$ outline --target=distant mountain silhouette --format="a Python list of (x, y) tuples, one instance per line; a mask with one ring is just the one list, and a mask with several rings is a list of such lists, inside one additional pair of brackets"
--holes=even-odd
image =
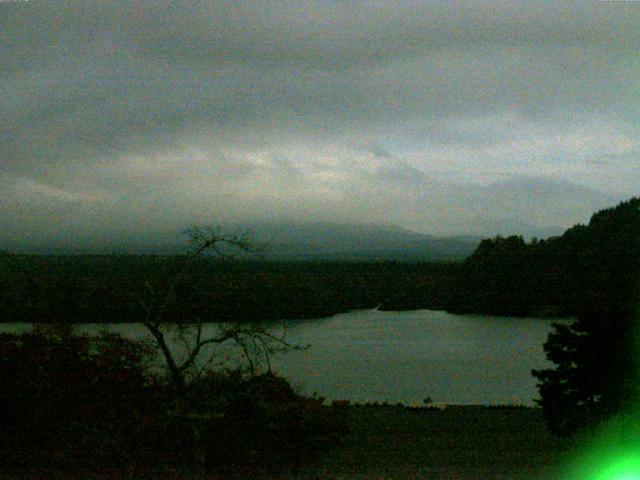
[[(257, 243), (268, 245), (265, 254), (266, 259), (349, 260), (395, 260), (436, 261), (462, 259), (471, 254), (477, 246), (482, 237), (463, 236), (439, 237), (413, 232), (396, 226), (326, 223), (256, 223), (237, 227), (248, 233)], [(77, 238), (67, 242), (40, 244), (7, 244), (2, 246), (7, 250), (19, 253), (54, 254), (149, 254), (168, 255), (184, 253), (188, 247), (188, 238), (179, 231), (157, 231), (134, 236), (124, 235), (106, 241), (87, 238)]]
[(267, 257), (274, 258), (363, 260), (368, 259), (403, 260), (439, 260), (460, 259), (470, 255), (477, 246), (481, 238), (461, 236), (449, 237), (439, 237), (417, 233), (392, 225), (377, 225), (322, 223), (283, 223), (281, 224), (256, 224), (250, 227), (259, 242), (265, 242), (269, 245)]

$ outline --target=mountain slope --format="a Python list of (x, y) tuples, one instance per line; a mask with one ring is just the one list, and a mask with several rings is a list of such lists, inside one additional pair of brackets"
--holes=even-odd
[(322, 223), (309, 223), (305, 224), (267, 224), (255, 225), (250, 228), (255, 233), (256, 241), (265, 242), (269, 245), (267, 256), (271, 258), (340, 259), (349, 260), (366, 259), (421, 260), (444, 260), (465, 258), (474, 250), (480, 239), (472, 237), (438, 237), (421, 234), (393, 226), (362, 225)]

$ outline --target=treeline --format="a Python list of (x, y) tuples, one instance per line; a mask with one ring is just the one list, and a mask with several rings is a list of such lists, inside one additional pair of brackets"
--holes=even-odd
[(498, 237), (482, 241), (476, 250), (462, 265), (447, 297), (445, 308), (451, 312), (525, 316), (576, 316), (586, 311), (600, 310), (604, 302), (608, 310), (621, 311), (635, 307), (638, 292), (638, 273), (640, 269), (640, 198), (634, 198), (615, 207), (599, 211), (593, 215), (588, 225), (576, 225), (558, 237), (527, 242), (520, 236)]
[(620, 304), (611, 308), (628, 308), (632, 299), (610, 293), (625, 290), (634, 282), (639, 260), (637, 240), (640, 236), (638, 213), (640, 199), (634, 198), (617, 206), (594, 213), (588, 225), (576, 225), (560, 236), (526, 242), (521, 236), (499, 237), (483, 240), (471, 256), (461, 263), (342, 262), (234, 260), (226, 261), (209, 257), (185, 265), (185, 257), (142, 255), (60, 256), (0, 255), (0, 322), (135, 322), (140, 320), (141, 304), (150, 299), (156, 303), (175, 279), (175, 301), (170, 305), (167, 316), (176, 322), (263, 321), (324, 317), (349, 310), (378, 307), (384, 310), (443, 309), (451, 312), (522, 316), (572, 316), (618, 297)]
[(34, 256), (5, 254), (0, 257), (0, 321), (48, 323), (64, 322), (138, 322), (141, 317), (141, 302), (161, 296), (177, 275), (175, 301), (170, 306), (166, 317), (176, 321), (263, 321), (323, 317), (353, 309), (378, 307), (390, 310), (425, 308), (442, 309), (459, 265), (450, 263), (346, 262), (284, 262), (248, 260), (224, 261), (207, 257), (192, 263), (183, 272), (185, 258), (178, 256), (135, 256), (131, 255), (79, 256)]
[(547, 358), (555, 365), (551, 368), (531, 372), (539, 381), (540, 400), (548, 426), (552, 432), (559, 434), (572, 434), (586, 426), (587, 430), (604, 424), (617, 417), (614, 421), (623, 430), (637, 423), (637, 403), (640, 396), (640, 373), (637, 367), (640, 345), (637, 328), (640, 314), (640, 198), (636, 198), (612, 208), (596, 213), (587, 227), (582, 227), (571, 232), (577, 246), (575, 262), (581, 267), (571, 272), (575, 277), (578, 298), (576, 320), (570, 325), (555, 324), (553, 330), (544, 346)]

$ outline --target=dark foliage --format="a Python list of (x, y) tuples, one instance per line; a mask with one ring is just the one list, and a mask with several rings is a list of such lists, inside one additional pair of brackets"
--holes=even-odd
[(107, 469), (115, 474), (162, 475), (171, 472), (185, 474), (199, 466), (210, 472), (236, 473), (248, 470), (272, 471), (276, 469), (291, 469), (337, 445), (347, 431), (346, 419), (339, 410), (323, 406), (320, 401), (298, 396), (285, 380), (271, 375), (247, 376), (241, 372), (211, 373), (190, 384), (187, 390), (177, 395), (174, 389), (149, 374), (148, 363), (155, 350), (144, 344), (110, 334), (93, 337), (74, 335), (69, 325), (36, 329), (33, 333), (0, 335), (0, 471), (19, 473), (24, 470), (86, 472)]
[(637, 407), (640, 397), (640, 312), (638, 308), (640, 289), (640, 197), (595, 214), (587, 227), (580, 230), (580, 243), (574, 243), (574, 262), (587, 266), (580, 282), (576, 282), (579, 289), (577, 319), (571, 326), (557, 325), (545, 345), (547, 356), (557, 367), (532, 373), (540, 380), (539, 389), (547, 423), (551, 430), (559, 434), (571, 433), (580, 427), (595, 424), (616, 414)]
[[(176, 286), (176, 301), (169, 306), (165, 318), (175, 322), (188, 321), (252, 321), (323, 317), (351, 309), (380, 307), (384, 309), (442, 308), (445, 294), (457, 268), (455, 264), (418, 264), (389, 262), (347, 263), (239, 261), (230, 262), (205, 258), (191, 263)], [(80, 323), (85, 322), (139, 322), (141, 314), (139, 303), (148, 293), (147, 283), (154, 291), (162, 292), (183, 266), (185, 258), (152, 256), (31, 256), (5, 255), (0, 258), (0, 322)]]
[(323, 406), (320, 400), (302, 397), (296, 394), (285, 380), (270, 374), (247, 378), (237, 373), (229, 375), (213, 375), (202, 380), (194, 393), (196, 397), (203, 398), (215, 405), (215, 415), (210, 417), (203, 432), (203, 441), (206, 448), (207, 466), (209, 470), (223, 470), (240, 466), (252, 470), (258, 468), (266, 469), (295, 468), (340, 444), (348, 430), (345, 413), (337, 409)]
[(638, 198), (594, 214), (588, 226), (577, 225), (569, 229), (561, 236), (542, 240), (534, 239), (528, 243), (518, 236), (483, 240), (473, 254), (462, 264), (445, 301), (446, 310), (457, 313), (481, 313), (501, 315), (569, 317), (596, 310), (606, 303), (608, 309), (620, 311), (628, 308), (636, 292), (629, 288), (637, 280), (635, 276), (638, 270), (637, 231), (637, 218)]
[(583, 280), (589, 269), (589, 264), (586, 259), (574, 256), (578, 250), (577, 237), (581, 237), (582, 227), (578, 226), (567, 231), (564, 236), (526, 243), (522, 237), (516, 236), (483, 240), (471, 257), (464, 262), (446, 301), (447, 310), (457, 313), (478, 313), (520, 316), (569, 316), (576, 313), (578, 306), (578, 297)]
[(617, 206), (594, 213), (588, 225), (577, 225), (567, 230), (562, 236), (526, 243), (522, 237), (495, 238), (482, 241), (476, 251), (463, 264), (446, 301), (449, 311), (522, 316), (561, 316), (578, 318), (572, 325), (556, 324), (544, 347), (549, 360), (555, 364), (555, 368), (532, 372), (539, 381), (540, 400), (549, 428), (559, 434), (572, 432), (584, 425), (593, 424), (627, 408), (640, 399), (640, 357), (638, 323), (638, 302), (640, 290), (640, 198), (634, 198)]
[(106, 334), (93, 338), (73, 334), (68, 326), (57, 326), (19, 335), (0, 334), (0, 463), (6, 467), (63, 466), (87, 467), (91, 465), (117, 463), (130, 453), (129, 439), (148, 414), (147, 387), (150, 380), (146, 368), (146, 363), (153, 353), (153, 349), (113, 334)]

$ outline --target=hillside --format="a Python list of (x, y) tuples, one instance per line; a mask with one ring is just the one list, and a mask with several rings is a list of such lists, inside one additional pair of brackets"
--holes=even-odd
[(439, 237), (417, 233), (396, 226), (325, 223), (303, 223), (283, 224), (256, 224), (247, 228), (254, 232), (257, 241), (266, 243), (268, 247), (266, 254), (268, 258), (274, 258), (328, 260), (370, 260), (429, 261), (460, 260), (471, 254), (478, 244), (480, 237)]
[[(254, 242), (265, 246), (264, 258), (271, 260), (373, 261), (441, 261), (462, 260), (472, 253), (482, 237), (466, 236), (438, 237), (414, 232), (395, 226), (368, 224), (350, 224), (310, 222), (302, 223), (272, 223), (262, 222), (228, 227), (230, 231), (239, 230), (247, 233)], [(122, 232), (107, 240), (87, 236), (67, 239), (63, 242), (48, 241), (44, 243), (27, 240), (20, 242), (3, 240), (0, 234), (0, 248), (14, 253), (48, 255), (103, 255), (107, 254), (134, 255), (178, 255), (184, 253), (187, 247), (187, 238), (181, 231), (155, 229), (141, 234)]]
[[(527, 242), (521, 236), (499, 237), (483, 240), (473, 254), (463, 263), (447, 301), (447, 310), (459, 313), (468, 312), (501, 315), (535, 316), (539, 315), (572, 316), (584, 311), (605, 308), (616, 310), (631, 308), (635, 304), (640, 276), (640, 198), (633, 199), (595, 213), (587, 225), (577, 225), (565, 231), (561, 236)], [(617, 298), (618, 304), (612, 305), (610, 298)], [(609, 295), (613, 290), (620, 295)]]

